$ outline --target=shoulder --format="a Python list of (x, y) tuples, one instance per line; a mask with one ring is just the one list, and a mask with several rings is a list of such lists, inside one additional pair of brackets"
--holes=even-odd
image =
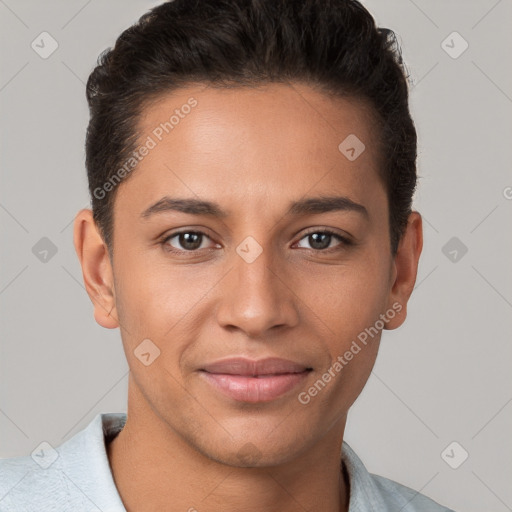
[(63, 473), (56, 468), (43, 469), (29, 456), (0, 459), (0, 512), (10, 512), (16, 510), (23, 510), (29, 512), (35, 512), (51, 500), (52, 504), (65, 508), (68, 504), (66, 497), (69, 493), (68, 484)]
[(371, 474), (370, 475), (376, 488), (384, 500), (392, 506), (401, 507), (396, 510), (403, 510), (403, 512), (455, 512), (443, 506), (419, 492), (399, 483), (379, 475)]
[(350, 505), (349, 512), (369, 512), (377, 510), (381, 512), (395, 512), (399, 510), (403, 512), (454, 512), (415, 490), (382, 476), (369, 473), (363, 463), (344, 440), (342, 448), (342, 461), (350, 483)]
[(41, 444), (39, 449), (30, 455), (0, 459), (0, 512), (22, 511), (27, 512), (44, 512), (70, 510), (82, 511), (99, 510), (106, 512), (116, 512), (124, 510), (111, 473), (105, 445), (106, 438), (116, 434), (123, 426), (127, 415), (120, 413), (105, 413), (96, 415), (89, 425), (62, 444), (54, 448), (49, 443)]

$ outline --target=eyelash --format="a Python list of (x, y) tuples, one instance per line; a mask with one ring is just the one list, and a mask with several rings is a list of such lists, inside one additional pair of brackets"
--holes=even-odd
[[(347, 246), (353, 245), (353, 242), (349, 239), (327, 229), (312, 229), (311, 231), (307, 232), (300, 238), (299, 242), (311, 234), (322, 234), (329, 235), (335, 238), (341, 243), (333, 247), (325, 249), (305, 249), (317, 253), (329, 253), (342, 250)], [(185, 253), (198, 253), (201, 249), (189, 250), (183, 250), (177, 249), (169, 245), (168, 242), (181, 234), (195, 234), (210, 238), (207, 234), (201, 231), (191, 230), (183, 230), (170, 234), (160, 241), (161, 246), (168, 252), (181, 255)]]

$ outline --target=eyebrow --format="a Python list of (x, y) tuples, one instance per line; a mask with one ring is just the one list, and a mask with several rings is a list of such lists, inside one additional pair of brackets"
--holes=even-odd
[[(229, 216), (228, 212), (223, 210), (217, 203), (191, 198), (172, 198), (166, 195), (141, 213), (141, 218), (146, 219), (156, 214), (164, 212), (173, 211), (196, 215), (204, 215), (219, 218), (225, 218)], [(370, 218), (367, 209), (362, 205), (344, 196), (321, 196), (302, 199), (291, 203), (286, 215), (300, 215), (325, 213), (335, 211), (352, 211), (361, 214), (367, 219)]]

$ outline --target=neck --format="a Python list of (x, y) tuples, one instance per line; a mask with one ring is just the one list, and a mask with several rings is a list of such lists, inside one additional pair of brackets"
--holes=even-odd
[(125, 427), (106, 448), (116, 486), (127, 511), (143, 512), (153, 510), (168, 512), (180, 511), (215, 512), (259, 512), (263, 510), (270, 512), (295, 512), (299, 510), (321, 510), (327, 512), (348, 512), (349, 492), (348, 480), (345, 472), (341, 470), (341, 447), (346, 419), (335, 424), (320, 442), (303, 450), (300, 454), (281, 464), (271, 466), (251, 467), (234, 467), (213, 459), (198, 451), (157, 415), (145, 401), (129, 393), (128, 413)]

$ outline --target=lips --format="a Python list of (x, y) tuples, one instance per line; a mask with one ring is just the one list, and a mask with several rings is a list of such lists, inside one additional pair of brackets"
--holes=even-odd
[(288, 360), (277, 358), (269, 358), (258, 360), (252, 360), (244, 358), (230, 358), (206, 365), (203, 370), (210, 373), (235, 375), (256, 377), (259, 376), (298, 373), (305, 371), (308, 367)]
[(207, 364), (200, 370), (200, 374), (213, 389), (234, 400), (253, 403), (271, 401), (290, 391), (301, 383), (313, 369), (302, 364), (288, 360), (277, 358), (269, 358), (258, 360), (252, 360), (245, 358), (231, 358)]

